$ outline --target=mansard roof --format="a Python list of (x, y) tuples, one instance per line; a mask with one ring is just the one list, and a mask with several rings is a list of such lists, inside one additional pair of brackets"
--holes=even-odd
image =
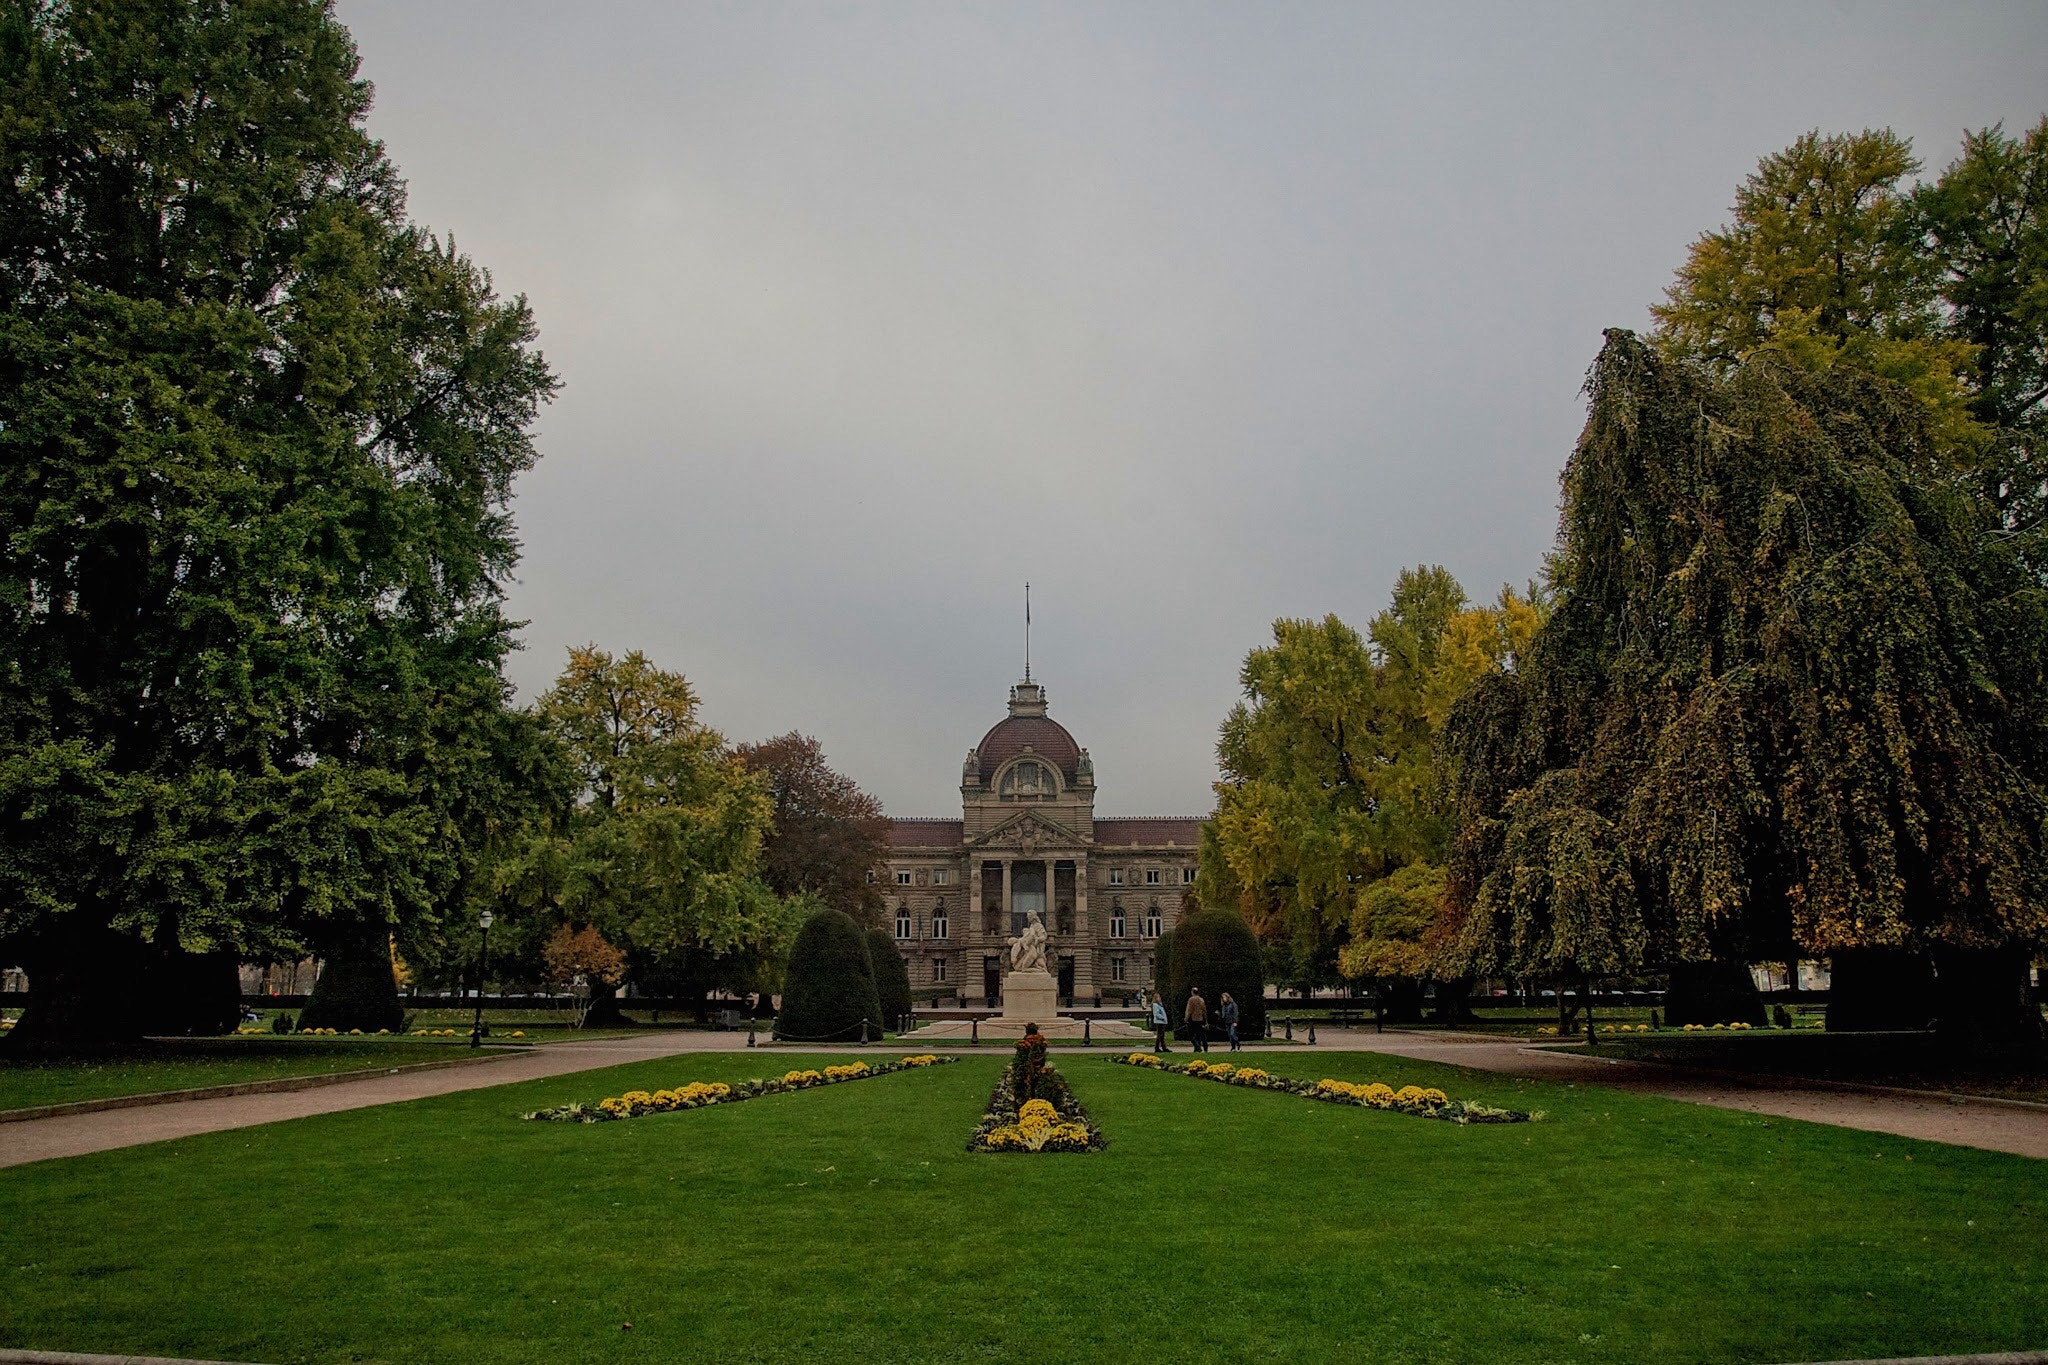
[(1158, 847), (1171, 843), (1177, 848), (1199, 848), (1203, 819), (1199, 817), (1098, 817), (1093, 820), (1094, 842), (1099, 847), (1143, 846)]
[(896, 818), (891, 821), (890, 844), (891, 848), (958, 848), (964, 840), (964, 822), (959, 819), (929, 818)]

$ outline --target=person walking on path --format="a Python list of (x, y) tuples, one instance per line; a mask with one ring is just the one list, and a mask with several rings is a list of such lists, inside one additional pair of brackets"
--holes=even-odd
[(1225, 1029), (1230, 1051), (1235, 1052), (1241, 1050), (1238, 1031), (1239, 1008), (1230, 993), (1224, 992), (1220, 999), (1219, 1011), (1220, 1019)]
[(1171, 1050), (1167, 1042), (1167, 1032), (1170, 1026), (1170, 1021), (1163, 997), (1155, 997), (1152, 1004), (1151, 1014), (1152, 1022), (1155, 1032), (1155, 1053), (1165, 1053)]
[(1188, 1027), (1192, 1051), (1199, 1052), (1208, 1052), (1206, 1030), (1207, 1006), (1197, 986), (1192, 990), (1184, 1012), (1184, 1021)]

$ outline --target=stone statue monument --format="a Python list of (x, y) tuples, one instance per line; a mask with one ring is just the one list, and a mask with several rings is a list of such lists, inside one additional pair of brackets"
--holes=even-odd
[(1010, 940), (1008, 945), (1011, 971), (1022, 971), (1034, 969), (1041, 972), (1046, 971), (1047, 935), (1038, 911), (1028, 913), (1026, 928), (1020, 935)]
[(1058, 987), (1047, 967), (1049, 940), (1040, 915), (1035, 911), (1028, 914), (1025, 931), (1009, 941), (1008, 954), (1010, 968), (1003, 980), (1002, 1019), (1006, 1021), (1042, 1021), (1057, 1017)]

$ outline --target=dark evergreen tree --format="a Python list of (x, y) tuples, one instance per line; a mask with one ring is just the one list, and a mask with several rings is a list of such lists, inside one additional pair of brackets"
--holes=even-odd
[[(133, 1034), (148, 1025), (148, 964), (175, 951), (264, 959), (432, 934), (444, 908), (459, 901), (491, 808), (505, 793), (503, 656), (512, 640), (499, 603), (517, 548), (507, 509), (513, 479), (535, 459), (527, 429), (554, 386), (523, 300), (497, 300), (484, 272), (406, 219), (401, 181), (363, 124), (371, 99), (347, 33), (318, 0), (132, 3), (9, 4), (0, 15), (0, 593), (0, 958), (26, 967), (32, 995), (15, 1043)], [(359, 1022), (389, 1018), (382, 990)]]
[(1221, 1035), (1220, 1008), (1222, 994), (1229, 992), (1240, 1011), (1240, 1037), (1261, 1037), (1265, 1030), (1264, 955), (1255, 935), (1240, 917), (1229, 910), (1202, 910), (1181, 920), (1175, 927), (1170, 966), (1169, 1013), (1178, 1029), (1191, 990), (1199, 985), (1207, 1005), (1212, 1037)]
[(908, 966), (892, 935), (883, 929), (873, 928), (864, 932), (877, 991), (881, 1019), (888, 1030), (895, 1031), (905, 1016), (911, 1013), (914, 1007)]
[(859, 1041), (864, 1020), (871, 1036), (879, 1036), (883, 1015), (869, 952), (861, 930), (851, 917), (838, 910), (824, 909), (813, 914), (800, 928), (790, 955), (775, 1031), (776, 1037), (804, 1041)]
[(1172, 991), (1172, 953), (1175, 931), (1170, 929), (1163, 932), (1155, 942), (1153, 954), (1153, 990), (1156, 995), (1170, 1002)]

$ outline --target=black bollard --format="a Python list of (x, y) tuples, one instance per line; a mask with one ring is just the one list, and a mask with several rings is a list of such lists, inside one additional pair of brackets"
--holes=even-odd
[(1092, 1020), (1084, 1019), (1084, 1047), (1088, 1047), (1092, 1046)]
[(864, 1017), (861, 1023), (861, 1034), (860, 1041), (861, 1045), (866, 1046), (869, 1042), (869, 1022)]
[(976, 1018), (971, 1021), (971, 1045), (978, 1046), (979, 1039), (978, 1032), (979, 1020)]
[(756, 1030), (754, 1022), (750, 1020), (749, 1025), (747, 1044), (747, 1048), (753, 1048), (757, 1046), (756, 1039)]
[(1317, 1042), (1315, 1025), (1312, 1020), (1309, 1025), (1307, 1041), (1309, 1045), (1313, 1046)]
[(1290, 1015), (1285, 1021), (1285, 1039), (1290, 1042), (1293, 1041), (1293, 1023)]

